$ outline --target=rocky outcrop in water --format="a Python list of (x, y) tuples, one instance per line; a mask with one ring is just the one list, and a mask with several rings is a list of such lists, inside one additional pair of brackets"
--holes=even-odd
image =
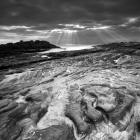
[(35, 41), (22, 41), (14, 43), (1, 44), (0, 47), (0, 69), (14, 68), (23, 66), (28, 65), (34, 63), (35, 63), (46, 60), (46, 58), (44, 58), (40, 55), (38, 53), (40, 52), (47, 51), (51, 49), (55, 49), (59, 48), (59, 47), (50, 43), (46, 41), (43, 41), (37, 40)]
[(3, 57), (5, 57), (10, 56), (8, 57), (15, 55), (13, 56), (20, 55), (26, 53), (31, 53), (35, 52), (46, 51), (53, 48), (60, 48), (52, 44), (50, 44), (50, 43), (46, 41), (41, 41), (37, 40), (35, 41), (22, 41), (14, 43), (1, 44), (0, 47), (0, 58)]

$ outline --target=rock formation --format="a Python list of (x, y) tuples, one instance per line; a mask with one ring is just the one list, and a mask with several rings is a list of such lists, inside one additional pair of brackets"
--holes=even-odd
[(89, 50), (73, 52), (53, 53), (49, 54), (49, 56), (56, 59), (44, 61), (18, 67), (5, 69), (0, 71), (0, 140), (110, 140), (108, 139), (117, 140), (140, 140), (140, 61), (140, 56), (138, 52), (140, 49), (140, 44), (130, 42), (132, 43), (115, 43), (97, 46), (89, 51)]

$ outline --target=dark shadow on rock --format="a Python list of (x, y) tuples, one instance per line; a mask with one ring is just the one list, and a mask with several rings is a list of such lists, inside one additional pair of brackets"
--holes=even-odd
[[(124, 118), (123, 117), (127, 114), (125, 113), (129, 112), (132, 107), (133, 103), (135, 102), (135, 98), (133, 96), (122, 94), (124, 93), (119, 93), (119, 90), (117, 94), (117, 100), (116, 98), (117, 102), (117, 106), (116, 107), (112, 112), (108, 113), (109, 117), (109, 118), (112, 122), (114, 124), (120, 120)], [(127, 94), (129, 94), (128, 90), (127, 92), (126, 90)]]
[(30, 136), (32, 137), (25, 139), (28, 140), (40, 140), (38, 139), (43, 140), (76, 140), (74, 136), (73, 129), (74, 128), (71, 128), (68, 126), (64, 124), (62, 125), (55, 125), (51, 126), (48, 128), (41, 130), (36, 130), (33, 135), (34, 136)]
[(81, 105), (78, 103), (72, 103), (68, 105), (66, 109), (65, 115), (73, 121), (77, 129), (78, 133), (85, 133), (85, 134), (89, 132), (90, 132), (91, 126), (83, 120), (83, 116), (81, 108)]

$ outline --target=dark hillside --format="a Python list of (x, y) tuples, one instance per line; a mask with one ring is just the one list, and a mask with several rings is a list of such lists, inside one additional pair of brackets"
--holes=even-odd
[(50, 44), (50, 43), (46, 41), (41, 41), (37, 40), (35, 41), (22, 41), (15, 43), (9, 43), (0, 45), (0, 57), (5, 57), (13, 55), (20, 55), (24, 53), (33, 53), (35, 52), (46, 51), (53, 48), (60, 48), (52, 44)]

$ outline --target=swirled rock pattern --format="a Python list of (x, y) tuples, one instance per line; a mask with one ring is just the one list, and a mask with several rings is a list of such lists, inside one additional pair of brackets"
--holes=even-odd
[(50, 54), (50, 57), (55, 56), (55, 60), (41, 62), (17, 68), (1, 70), (0, 75), (0, 140), (110, 140), (140, 140), (140, 57), (139, 53), (140, 48), (140, 44), (124, 43), (117, 44), (98, 46), (86, 54), (80, 55), (80, 52), (75, 52), (68, 54), (67, 52), (63, 52), (63, 56), (60, 60), (61, 53)]

